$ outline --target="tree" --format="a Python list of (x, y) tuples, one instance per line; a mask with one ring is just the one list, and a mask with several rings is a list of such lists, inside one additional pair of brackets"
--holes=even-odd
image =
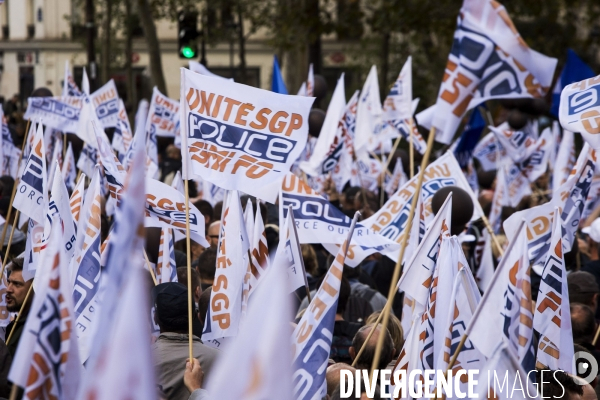
[[(162, 94), (167, 94), (165, 81), (163, 72), (161, 54), (152, 9), (149, 0), (136, 0), (138, 13), (148, 47), (150, 62), (150, 73), (153, 84), (154, 84)], [(130, 2), (135, 0), (126, 0)]]

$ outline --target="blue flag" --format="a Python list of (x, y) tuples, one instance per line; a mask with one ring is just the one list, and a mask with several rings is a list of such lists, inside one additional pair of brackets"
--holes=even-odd
[(282, 94), (288, 94), (288, 92), (282, 77), (278, 61), (276, 56), (274, 56), (273, 67), (272, 82), (272, 86), (271, 91)]
[(572, 49), (568, 49), (567, 60), (565, 65), (554, 87), (552, 95), (552, 100), (551, 113), (558, 118), (560, 99), (560, 95), (564, 87), (572, 83), (593, 77), (596, 75), (588, 65), (584, 63)]
[(486, 122), (478, 107), (474, 109), (454, 151), (455, 156), (461, 168), (463, 169), (467, 168), (469, 161), (472, 157), (474, 149), (479, 141), (482, 132), (486, 125)]

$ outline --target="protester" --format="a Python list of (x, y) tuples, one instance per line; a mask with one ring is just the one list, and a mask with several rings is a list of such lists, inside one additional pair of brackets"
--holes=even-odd
[(203, 291), (211, 287), (213, 284), (216, 268), (216, 264), (217, 250), (212, 248), (208, 248), (202, 253), (198, 259), (197, 267), (197, 271), (199, 275), (200, 279), (201, 290)]
[(26, 322), (28, 317), (29, 310), (33, 302), (34, 296), (33, 289), (31, 294), (27, 296), (33, 283), (32, 280), (24, 281), (23, 276), (23, 266), (24, 262), (23, 258), (15, 258), (8, 266), (8, 285), (6, 291), (6, 307), (9, 312), (16, 312), (21, 314), (18, 321), (14, 320), (6, 328), (7, 335), (5, 341), (10, 335), (10, 340), (6, 341), (7, 346), (10, 354), (14, 356)]
[[(349, 351), (351, 357), (354, 363), (360, 349), (364, 346), (364, 350), (359, 359), (355, 363), (356, 369), (365, 369), (370, 370), (371, 366), (372, 366), (375, 353), (375, 348), (381, 331), (382, 325), (378, 325), (375, 330), (369, 341), (365, 344), (367, 338), (374, 325), (366, 325), (361, 328), (353, 338), (352, 346)], [(381, 369), (385, 369), (389, 365), (393, 358), (395, 351), (393, 342), (388, 330), (384, 331), (384, 339), (381, 351), (381, 357), (376, 368)]]
[[(158, 285), (155, 289), (156, 294), (155, 307), (156, 311), (155, 318), (160, 328), (160, 334), (152, 348), (154, 356), (157, 379), (157, 384), (169, 400), (187, 400), (190, 394), (184, 383), (184, 371), (182, 367), (189, 355), (188, 338), (188, 327), (187, 288), (179, 283), (172, 282)], [(218, 356), (219, 351), (203, 344), (199, 337), (193, 336), (193, 355), (199, 362), (205, 375), (209, 376), (213, 363)]]
[(536, 379), (540, 384), (540, 394), (545, 398), (550, 398), (570, 400), (583, 400), (584, 389), (574, 378), (562, 371), (542, 370), (538, 370)]
[(587, 305), (579, 303), (571, 303), (570, 307), (571, 309), (571, 321), (573, 336), (573, 342), (586, 348), (594, 357), (600, 365), (600, 351), (596, 350), (592, 343), (594, 339), (597, 328), (597, 323), (594, 317), (593, 310)]
[(221, 222), (217, 220), (209, 225), (207, 232), (207, 240), (209, 241), (211, 249), (216, 249), (218, 244), (220, 229), (221, 231)]
[(594, 315), (597, 315), (598, 309), (598, 298), (600, 291), (599, 286), (594, 277), (591, 273), (583, 271), (576, 271), (569, 274), (567, 278), (569, 289), (569, 301), (571, 304), (576, 303), (580, 303), (588, 306), (593, 311)]
[[(388, 323), (387, 328), (392, 338), (393, 344), (395, 351), (393, 355), (392, 360), (388, 368), (393, 367), (392, 363), (394, 363), (404, 345), (404, 336), (400, 320), (394, 315), (390, 314)], [(366, 321), (366, 325), (374, 325), (379, 317), (381, 312), (375, 312), (369, 316)]]
[(332, 396), (335, 390), (339, 387), (340, 383), (341, 371), (343, 370), (350, 371), (354, 377), (356, 369), (345, 363), (340, 362), (328, 366), (326, 374), (327, 390), (327, 395)]

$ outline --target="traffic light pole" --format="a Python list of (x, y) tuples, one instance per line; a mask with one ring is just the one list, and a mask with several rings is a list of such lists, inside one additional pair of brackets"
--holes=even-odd
[(97, 73), (96, 58), (94, 42), (95, 31), (94, 20), (94, 4), (93, 0), (86, 0), (86, 5), (85, 9), (86, 13), (86, 21), (85, 26), (86, 30), (87, 46), (88, 73), (90, 85), (90, 91), (93, 92), (96, 88), (96, 81)]

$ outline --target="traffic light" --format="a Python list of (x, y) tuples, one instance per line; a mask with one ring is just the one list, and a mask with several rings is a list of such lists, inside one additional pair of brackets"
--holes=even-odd
[(178, 41), (179, 57), (182, 58), (189, 59), (196, 58), (198, 52), (196, 40), (198, 36), (197, 25), (198, 12), (186, 12), (182, 11), (179, 13), (178, 24)]

